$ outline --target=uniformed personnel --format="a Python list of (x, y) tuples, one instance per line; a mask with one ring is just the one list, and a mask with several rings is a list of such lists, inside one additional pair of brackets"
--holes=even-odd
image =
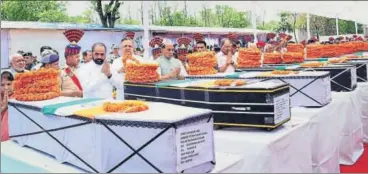
[[(77, 45), (77, 43), (81, 38), (83, 36), (84, 32), (80, 30), (67, 30), (64, 34), (71, 43), (65, 47), (65, 51), (64, 53), (66, 61), (67, 66), (62, 69), (61, 74), (61, 95), (63, 96), (74, 97), (83, 97), (83, 90), (79, 79), (78, 72), (79, 65), (80, 61), (80, 55), (81, 47)], [(74, 33), (73, 35), (69, 33)]]

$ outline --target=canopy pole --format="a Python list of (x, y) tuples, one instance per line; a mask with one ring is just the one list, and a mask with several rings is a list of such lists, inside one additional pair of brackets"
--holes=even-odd
[(357, 35), (358, 33), (358, 25), (356, 21), (355, 22), (355, 29)]
[(310, 26), (310, 14), (308, 13), (306, 14), (307, 22), (307, 39), (308, 41), (311, 37)]
[(144, 32), (143, 39), (143, 47), (145, 51), (144, 52), (144, 57), (145, 59), (149, 59), (150, 54), (149, 39), (149, 25), (150, 27), (149, 20), (148, 3), (150, 1), (142, 1), (143, 19), (143, 28)]
[(339, 22), (338, 24), (339, 21), (337, 17), (336, 18), (336, 33), (338, 38), (339, 36)]
[(258, 41), (257, 35), (257, 31), (256, 16), (256, 2), (254, 1), (252, 1), (252, 5), (253, 7), (251, 11), (251, 15), (252, 25), (254, 37), (254, 43), (257, 43)]

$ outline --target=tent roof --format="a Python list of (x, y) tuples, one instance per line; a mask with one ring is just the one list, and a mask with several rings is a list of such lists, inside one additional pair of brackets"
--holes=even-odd
[[(150, 26), (150, 30), (153, 31), (161, 32), (180, 33), (194, 33), (213, 34), (227, 34), (230, 32), (234, 32), (238, 34), (249, 34), (253, 33), (253, 29), (249, 28), (220, 28), (200, 27), (182, 27), (160, 26)], [(261, 30), (257, 30), (257, 33), (268, 33), (272, 31)]]
[(100, 24), (83, 24), (63, 23), (49, 23), (39, 22), (19, 21), (1, 21), (1, 28), (6, 29), (72, 29), (93, 30), (114, 30), (135, 31), (142, 31), (144, 27), (137, 25), (116, 25), (115, 28), (109, 29), (111, 28), (105, 28)]
[[(122, 31), (120, 30), (129, 31), (143, 31), (143, 26), (135, 25), (116, 25), (114, 29), (107, 28), (103, 28), (101, 24), (82, 24), (60, 23), (52, 23), (34, 22), (12, 21), (1, 21), (1, 25), (3, 29), (62, 29), (71, 29), (94, 30), (117, 30)], [(253, 33), (253, 29), (245, 28), (244, 29), (240, 28), (220, 28), (198, 27), (189, 27), (167, 26), (149, 26), (151, 31), (161, 32), (178, 33), (193, 33), (198, 32), (206, 34), (226, 34), (230, 32), (235, 32), (239, 34), (248, 34)], [(258, 33), (267, 33), (271, 31), (257, 30)]]

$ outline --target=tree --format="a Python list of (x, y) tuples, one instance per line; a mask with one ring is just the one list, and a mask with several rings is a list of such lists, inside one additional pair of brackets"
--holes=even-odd
[(140, 25), (141, 23), (141, 21), (140, 20), (132, 19), (131, 19), (127, 17), (127, 18), (122, 19), (121, 17), (116, 23), (116, 24), (120, 24), (135, 25)]
[(312, 34), (312, 35), (316, 34), (318, 38), (321, 35), (323, 35), (325, 30), (325, 25), (327, 22), (328, 18), (320, 16), (314, 15), (310, 15), (310, 30)]
[(358, 26), (358, 34), (364, 34), (364, 25), (359, 23), (357, 24)]
[(292, 21), (293, 25), (293, 31), (295, 42), (298, 42), (296, 34), (296, 27), (297, 19), (299, 15), (298, 13), (291, 13), (292, 20), (293, 22)]
[(13, 21), (32, 21), (53, 22), (66, 22), (68, 19), (68, 15), (66, 14), (65, 3), (61, 2), (51, 1), (23, 1), (17, 0), (19, 1), (2, 1), (2, 8), (1, 12), (2, 20)]
[(288, 12), (282, 12), (278, 15), (280, 16), (280, 21), (277, 28), (276, 29), (277, 32), (292, 32), (294, 30), (293, 27), (291, 20), (292, 14)]
[(339, 19), (339, 34), (354, 34), (356, 33), (355, 28), (355, 22), (351, 21), (350, 21)]
[(259, 24), (261, 23), (260, 20), (258, 24), (257, 22), (257, 29), (262, 30), (268, 30), (273, 31), (277, 30), (278, 26), (278, 22), (273, 20), (272, 20), (268, 22), (265, 22), (263, 21), (261, 22), (265, 24)]
[(110, 28), (114, 28), (115, 24), (116, 21), (120, 18), (119, 9), (123, 2), (119, 2), (119, 0), (109, 0), (111, 1), (107, 4), (102, 4), (102, 0), (93, 0), (91, 2), (95, 10), (98, 14), (100, 19), (103, 26), (103, 27)]

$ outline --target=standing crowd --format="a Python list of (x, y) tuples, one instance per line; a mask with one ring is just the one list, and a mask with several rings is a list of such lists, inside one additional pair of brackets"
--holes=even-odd
[[(100, 42), (94, 43), (90, 50), (86, 50), (82, 52), (82, 60), (80, 59), (81, 47), (76, 44), (83, 37), (83, 31), (77, 30), (73, 30), (74, 34), (68, 35), (66, 31), (64, 34), (70, 42), (65, 48), (63, 57), (66, 61), (66, 66), (61, 68), (59, 64), (60, 55), (54, 48), (47, 46), (41, 46), (40, 51), (41, 60), (37, 63), (37, 59), (32, 53), (20, 51), (10, 57), (10, 68), (1, 71), (1, 125), (2, 123), (1, 137), (2, 141), (7, 140), (8, 136), (7, 119), (8, 115), (7, 110), (7, 101), (12, 98), (12, 83), (17, 73), (22, 73), (35, 70), (42, 68), (49, 68), (61, 70), (60, 79), (61, 95), (69, 97), (92, 98), (99, 98), (124, 100), (124, 81), (125, 71), (123, 61), (124, 55), (131, 55), (136, 59), (142, 62), (155, 62), (159, 64), (158, 72), (162, 80), (183, 79), (187, 74), (187, 65), (186, 54), (193, 52), (202, 52), (209, 51), (208, 48), (213, 49), (216, 53), (217, 60), (218, 64), (216, 68), (219, 72), (230, 73), (235, 71), (237, 55), (241, 44), (239, 41), (235, 42), (231, 39), (226, 38), (221, 41), (221, 47), (209, 48), (204, 40), (197, 40), (193, 50), (188, 50), (188, 46), (180, 42), (176, 45), (157, 37), (153, 38), (150, 43), (152, 54), (151, 58), (145, 58), (141, 57), (144, 50), (140, 49), (135, 49), (133, 40), (134, 36), (134, 32), (127, 32), (126, 37), (121, 40), (120, 47), (114, 44), (109, 56), (107, 53), (107, 48), (105, 44)], [(260, 44), (253, 44), (249, 43), (248, 47), (256, 47)], [(116, 90), (116, 96), (112, 95)]]

